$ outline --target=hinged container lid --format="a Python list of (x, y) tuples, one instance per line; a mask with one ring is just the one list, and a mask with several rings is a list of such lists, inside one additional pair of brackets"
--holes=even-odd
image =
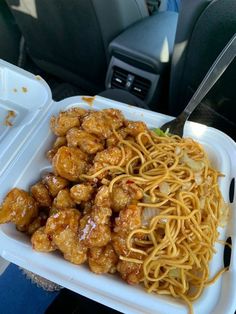
[(17, 155), (34, 129), (36, 128), (52, 103), (52, 98), (50, 89), (46, 82), (40, 77), (34, 75), (11, 64), (0, 59), (0, 177), (6, 169)]

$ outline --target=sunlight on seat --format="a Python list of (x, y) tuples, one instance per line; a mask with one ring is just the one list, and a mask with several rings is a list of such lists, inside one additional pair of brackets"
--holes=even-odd
[(173, 65), (174, 67), (181, 58), (187, 46), (188, 42), (188, 40), (186, 40), (175, 44), (174, 53), (174, 57), (173, 55), (172, 62)]
[(168, 62), (169, 62), (169, 47), (167, 37), (165, 37), (163, 43), (161, 50), (160, 57), (161, 62), (165, 63)]
[(31, 16), (36, 19), (37, 19), (38, 15), (37, 16), (37, 11), (36, 7), (35, 0), (20, 0), (20, 1), (19, 5), (11, 5), (11, 8), (15, 10)]

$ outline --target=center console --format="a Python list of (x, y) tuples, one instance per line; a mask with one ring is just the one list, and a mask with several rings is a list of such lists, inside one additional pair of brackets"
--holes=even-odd
[(109, 46), (110, 62), (106, 79), (106, 88), (124, 89), (142, 100), (148, 105), (150, 105), (155, 102), (161, 92), (162, 85), (161, 81), (168, 69), (174, 45), (175, 34), (177, 25), (178, 14), (174, 12), (162, 12), (146, 18), (135, 24), (122, 33), (111, 42)]

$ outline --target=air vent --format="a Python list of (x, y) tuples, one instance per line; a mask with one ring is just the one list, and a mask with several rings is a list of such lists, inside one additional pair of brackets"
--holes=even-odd
[(137, 76), (135, 76), (133, 84), (131, 89), (131, 93), (140, 98), (143, 100), (145, 99), (148, 93), (151, 86), (151, 82), (148, 80), (144, 78)]
[(113, 69), (113, 73), (111, 81), (111, 88), (116, 88), (128, 90), (131, 93), (137, 97), (143, 99), (141, 100), (145, 100), (151, 86), (151, 82), (147, 79), (140, 76), (134, 74), (116, 66)]
[(113, 73), (111, 83), (111, 87), (114, 88), (118, 88), (125, 89), (126, 85), (127, 78), (128, 76), (128, 72), (118, 67), (114, 67), (113, 69)]

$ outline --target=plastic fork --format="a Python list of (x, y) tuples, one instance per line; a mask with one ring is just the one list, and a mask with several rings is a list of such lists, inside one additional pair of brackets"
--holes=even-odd
[(184, 126), (189, 117), (194, 110), (200, 103), (205, 96), (221, 76), (233, 60), (236, 55), (236, 32), (221, 52), (205, 76), (198, 88), (181, 114), (174, 119), (162, 125), (160, 129), (164, 131), (167, 131), (172, 134), (178, 135), (181, 137), (183, 136)]

